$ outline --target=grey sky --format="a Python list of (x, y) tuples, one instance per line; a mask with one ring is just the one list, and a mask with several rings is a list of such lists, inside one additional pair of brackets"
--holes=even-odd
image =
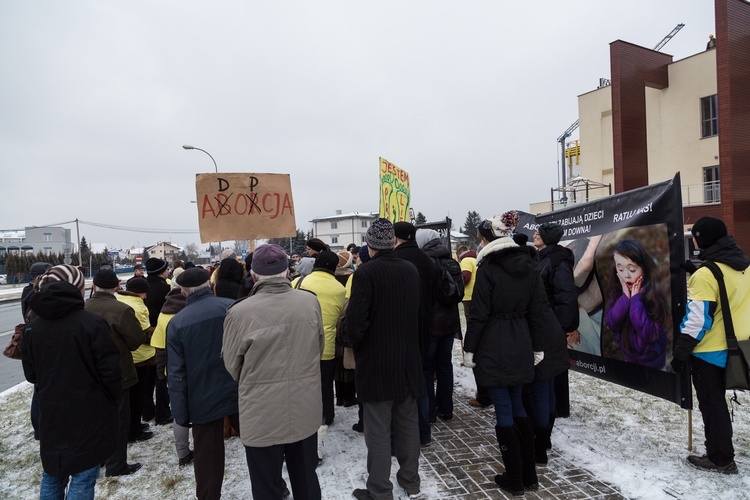
[(652, 48), (680, 22), (687, 24), (662, 51), (681, 59), (704, 49), (709, 33), (715, 32), (712, 0), (520, 2), (480, 1), (315, 1), (124, 2), (0, 0), (0, 161), (3, 179), (0, 197), (0, 230), (75, 220), (129, 227), (192, 230), (195, 234), (126, 232), (81, 225), (81, 232), (89, 241), (117, 248), (169, 240), (179, 245), (198, 241), (194, 174), (214, 171), (210, 158), (199, 151), (183, 151), (183, 143), (202, 148), (214, 155), (220, 171), (290, 173), (298, 227), (308, 230), (310, 219), (343, 211), (377, 211), (379, 155), (410, 172), (413, 208), (435, 221), (450, 215), (457, 230), (471, 209), (485, 217), (549, 198), (549, 188), (557, 185), (557, 138), (577, 117), (577, 96), (596, 88), (600, 77), (609, 77), (609, 42), (619, 39)]

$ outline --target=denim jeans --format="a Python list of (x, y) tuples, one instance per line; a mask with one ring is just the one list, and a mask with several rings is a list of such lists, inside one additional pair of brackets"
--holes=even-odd
[[(99, 475), (100, 469), (99, 465), (87, 470), (69, 476), (61, 477), (51, 475), (43, 471), (40, 492), (40, 500), (62, 500), (66, 498), (73, 500), (94, 500), (94, 494), (96, 481)], [(66, 494), (65, 490), (70, 479), (70, 485)]]
[(555, 378), (554, 377), (543, 381), (533, 380), (530, 385), (531, 399), (531, 414), (534, 426), (545, 428), (549, 425), (550, 415), (554, 414), (556, 405), (555, 388)]
[(423, 387), (422, 393), (418, 399), (417, 397), (418, 421), (420, 442), (423, 446), (431, 441), (431, 429), (429, 421), (429, 399), (427, 393), (427, 387)]
[[(427, 351), (423, 360), (423, 372), (427, 390), (430, 421), (434, 421), (437, 415), (453, 415), (453, 402), (452, 397), (454, 380), (453, 376), (452, 353), (454, 337), (448, 335), (438, 337), (430, 337)], [(435, 373), (437, 377), (437, 391), (435, 387)]]
[(526, 417), (527, 415), (522, 402), (522, 385), (502, 387), (488, 387), (488, 393), (495, 407), (497, 426), (504, 427), (511, 427), (515, 424), (513, 418)]

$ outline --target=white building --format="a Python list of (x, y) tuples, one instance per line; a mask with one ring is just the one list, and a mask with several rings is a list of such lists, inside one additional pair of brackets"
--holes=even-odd
[(372, 222), (378, 218), (378, 212), (356, 212), (342, 213), (342, 210), (336, 210), (336, 215), (311, 220), (313, 236), (318, 238), (330, 246), (333, 251), (345, 249), (351, 242), (359, 246), (365, 243), (365, 235), (368, 228)]

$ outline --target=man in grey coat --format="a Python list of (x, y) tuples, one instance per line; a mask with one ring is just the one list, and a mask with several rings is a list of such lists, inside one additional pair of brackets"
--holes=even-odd
[(281, 475), (282, 465), (286, 459), (294, 499), (321, 499), (321, 492), (315, 469), (318, 463), (317, 434), (322, 412), (320, 362), (325, 340), (321, 310), (315, 295), (306, 291), (293, 289), (288, 279), (288, 257), (279, 245), (264, 244), (254, 252), (251, 268), (253, 278), (256, 282), (249, 296), (236, 302), (228, 311), (224, 325), (222, 356), (226, 369), (239, 385), (240, 439), (244, 443), (254, 499), (281, 499), (285, 488)]

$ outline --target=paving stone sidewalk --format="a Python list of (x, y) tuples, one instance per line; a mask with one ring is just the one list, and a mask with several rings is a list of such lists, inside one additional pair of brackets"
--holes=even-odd
[[(493, 499), (514, 498), (499, 489), (494, 482), (494, 476), (504, 470), (494, 431), (495, 420), (493, 408), (476, 408), (468, 404), (468, 398), (454, 393), (454, 418), (450, 421), (439, 420), (432, 427), (432, 445), (422, 450), (423, 460), (420, 465), (422, 472), (437, 477), (442, 499)], [(549, 454), (549, 463), (547, 467), (537, 467), (541, 490), (534, 492), (526, 492), (525, 499), (626, 499), (616, 488), (599, 480), (588, 471), (578, 468), (553, 449)]]

